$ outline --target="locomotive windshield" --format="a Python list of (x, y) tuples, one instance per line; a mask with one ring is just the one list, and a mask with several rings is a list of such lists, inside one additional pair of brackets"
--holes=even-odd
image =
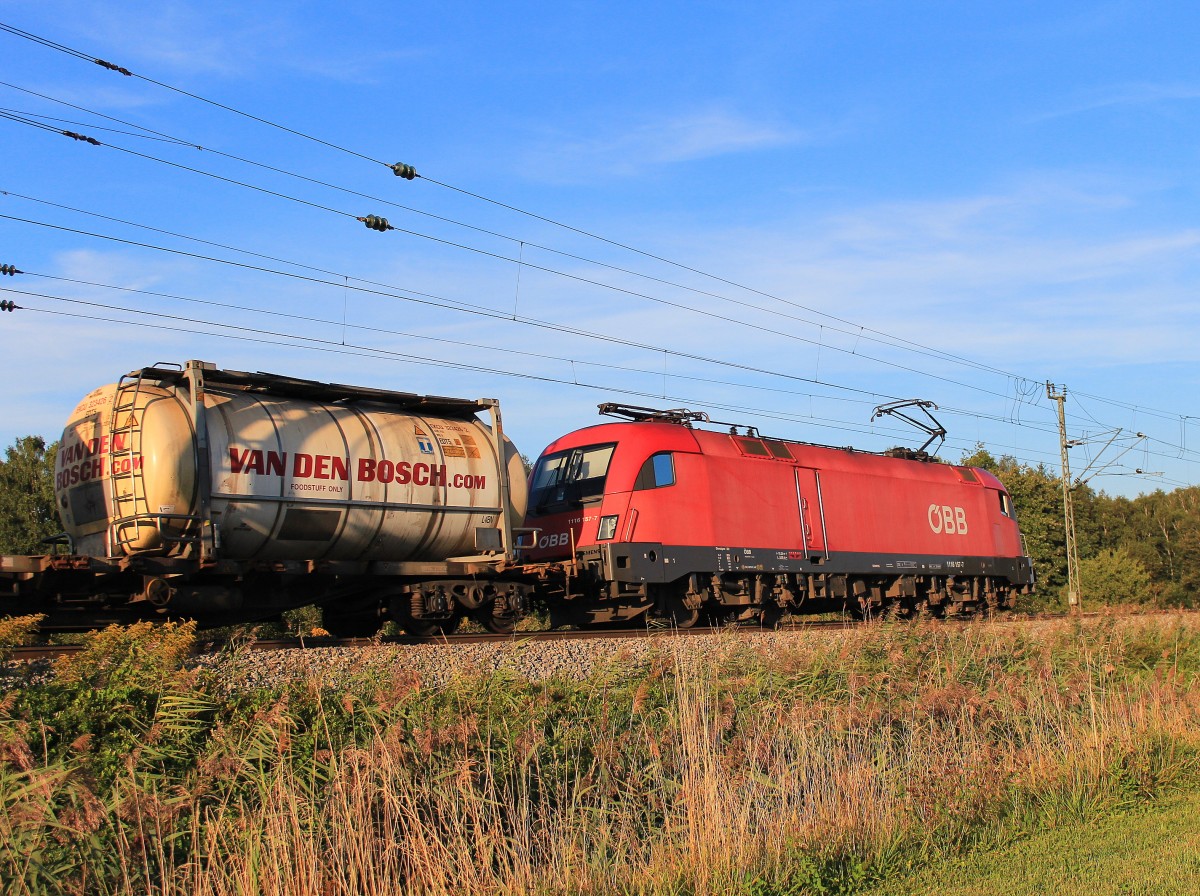
[(613, 443), (572, 449), (545, 455), (539, 461), (532, 475), (529, 503), (532, 515), (561, 512), (602, 496), (607, 472), (615, 446)]

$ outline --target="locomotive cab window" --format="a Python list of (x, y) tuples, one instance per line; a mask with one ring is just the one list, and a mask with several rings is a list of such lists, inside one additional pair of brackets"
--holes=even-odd
[(532, 515), (562, 512), (603, 496), (606, 477), (615, 445), (609, 444), (572, 449), (543, 456), (539, 461), (533, 473), (530, 491), (530, 506)]
[(662, 452), (651, 456), (643, 465), (636, 478), (634, 486), (634, 491), (654, 489), (672, 485), (676, 482), (672, 456), (670, 452)]
[(1007, 517), (1015, 519), (1015, 515), (1012, 502), (1010, 497), (1007, 493), (1000, 491), (998, 493), (1001, 513)]

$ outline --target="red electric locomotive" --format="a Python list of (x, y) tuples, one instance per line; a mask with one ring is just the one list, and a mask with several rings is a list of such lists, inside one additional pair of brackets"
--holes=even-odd
[(1000, 481), (982, 469), (945, 464), (915, 452), (896, 451), (880, 454), (760, 437), (756, 430), (717, 432), (692, 427), (704, 414), (602, 405), (601, 412), (628, 418), (572, 432), (548, 445), (531, 473), (525, 562), (545, 565), (548, 597), (558, 622), (579, 624), (660, 620), (686, 628), (704, 615), (715, 620), (757, 620), (773, 626), (784, 613), (847, 611), (855, 614), (944, 615), (1012, 608), (1019, 593), (1028, 593), (1034, 581), (1010, 497)]

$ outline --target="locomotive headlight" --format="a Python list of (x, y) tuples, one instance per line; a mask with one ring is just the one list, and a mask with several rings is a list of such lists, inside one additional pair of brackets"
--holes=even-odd
[(611, 540), (615, 536), (619, 515), (607, 515), (600, 518), (598, 529), (597, 540)]

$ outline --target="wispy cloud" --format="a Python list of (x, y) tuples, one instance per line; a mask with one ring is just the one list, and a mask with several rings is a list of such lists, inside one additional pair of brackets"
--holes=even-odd
[(573, 182), (594, 177), (597, 170), (603, 170), (607, 176), (633, 176), (653, 167), (812, 142), (817, 134), (779, 121), (757, 120), (732, 110), (715, 107), (640, 122), (632, 126), (583, 137), (554, 134), (527, 156), (525, 167), (528, 177), (555, 182)]
[(153, 3), (133, 1), (117, 7), (101, 4), (79, 4), (70, 18), (76, 36), (70, 41), (86, 52), (95, 52), (138, 73), (154, 77), (259, 77), (267, 69), (303, 72), (331, 81), (353, 84), (379, 83), (394, 64), (427, 57), (432, 50), (391, 45), (366, 52), (325, 41), (308, 30), (313, 26), (298, 12), (291, 16), (277, 9), (260, 9), (250, 16), (240, 4), (198, 4), (168, 0)]
[[(1017, 366), (1072, 363), (1088, 367), (1116, 366), (1147, 358), (1185, 361), (1194, 357), (1194, 335), (1200, 328), (1200, 309), (1192, 298), (1200, 240), (1200, 229), (1186, 225), (1143, 230), (1122, 224), (1127, 211), (1145, 200), (1114, 185), (1093, 189), (1064, 177), (1058, 190), (1041, 180), (981, 195), (905, 203), (883, 203), (797, 223), (774, 222), (770, 228), (706, 236), (703, 244), (719, 249), (700, 266), (735, 273), (732, 277), (786, 300), (930, 346), (947, 347), (969, 357), (1003, 357)], [(736, 338), (736, 334), (722, 330), (722, 339)]]
[(1143, 82), (1111, 85), (1093, 91), (1075, 101), (1033, 116), (1030, 121), (1044, 121), (1073, 116), (1093, 111), (1123, 107), (1143, 107), (1158, 110), (1165, 109), (1180, 103), (1188, 103), (1200, 100), (1200, 83), (1163, 83)]

